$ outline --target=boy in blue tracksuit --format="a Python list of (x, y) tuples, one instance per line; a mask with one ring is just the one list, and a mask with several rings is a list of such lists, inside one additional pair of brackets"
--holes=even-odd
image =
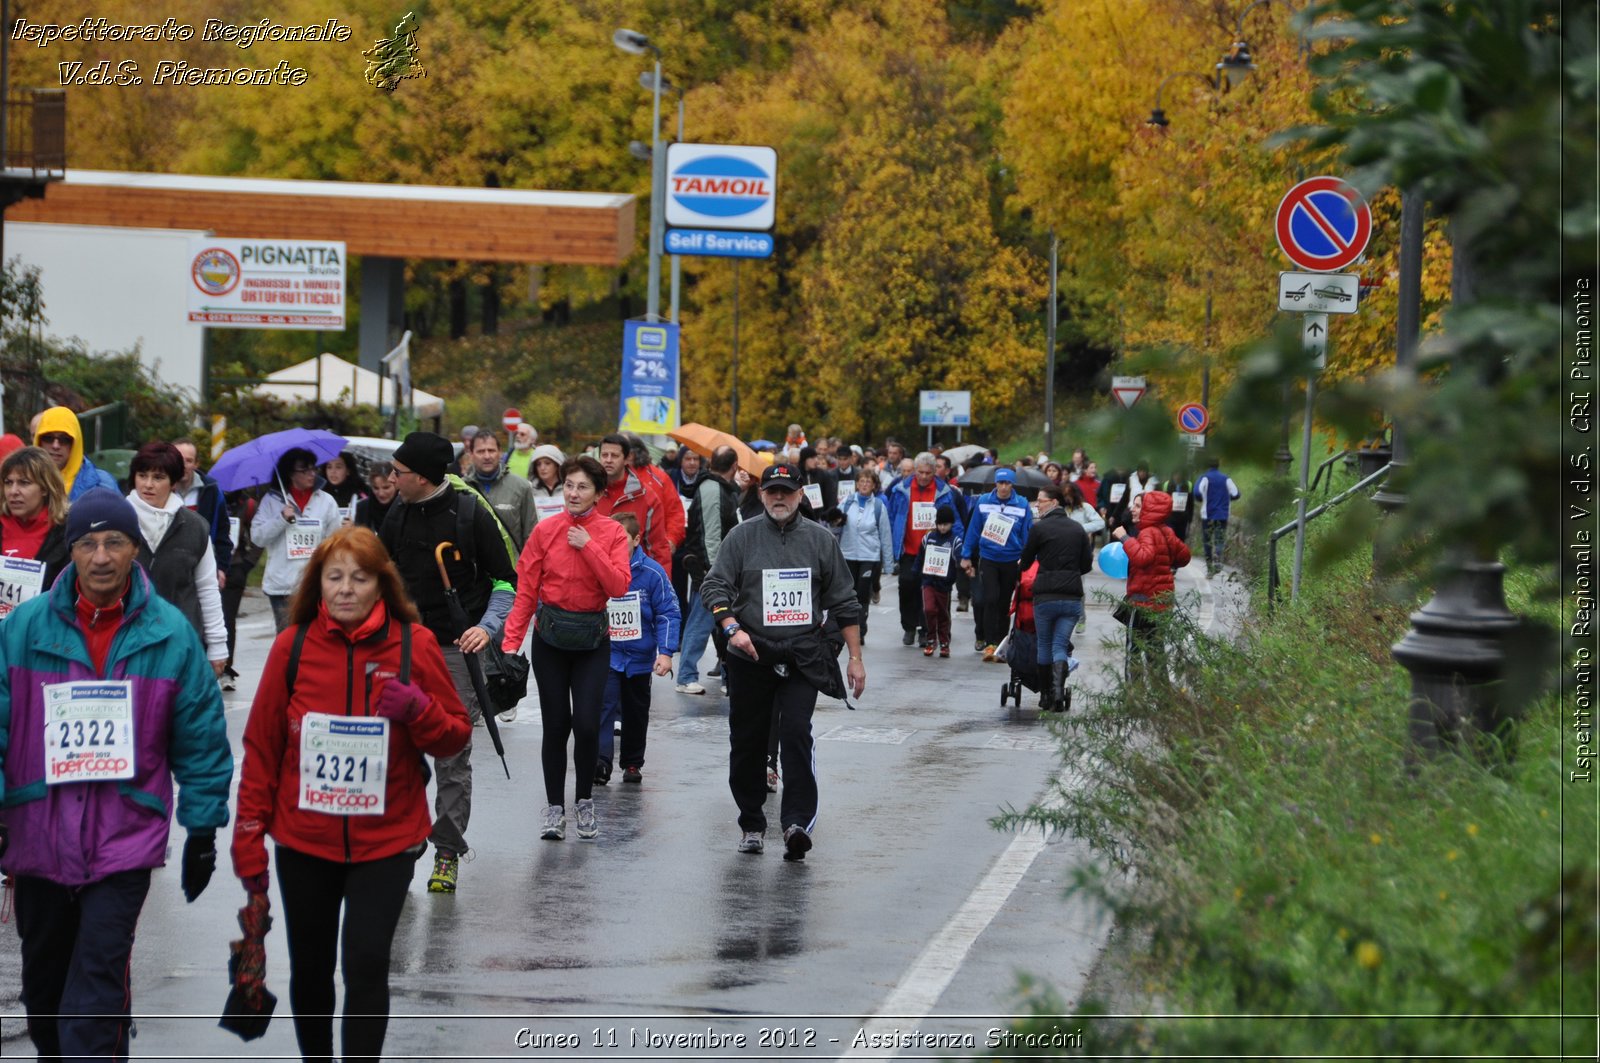
[(937, 508), (935, 529), (924, 537), (918, 559), (918, 569), (921, 573), (924, 625), (928, 640), (923, 647), (924, 656), (933, 656), (936, 641), (941, 658), (949, 658), (951, 633), (950, 592), (955, 583), (958, 561), (962, 553), (962, 538), (955, 530), (956, 514), (952, 506), (942, 505)]
[(999, 468), (994, 476), (994, 490), (977, 498), (973, 505), (965, 536), (963, 568), (971, 575), (976, 571), (977, 581), (975, 589), (977, 641), (986, 661), (994, 661), (997, 646), (1009, 629), (1009, 603), (1019, 577), (1019, 560), (1032, 524), (1032, 512), (1027, 500), (1015, 491), (1015, 472), (1008, 468)]
[(604, 699), (595, 782), (604, 786), (612, 775), (613, 729), (619, 714), (622, 722), (621, 755), (624, 783), (641, 784), (651, 697), (651, 675), (670, 675), (672, 655), (678, 650), (681, 616), (677, 596), (664, 569), (641, 549), (638, 518), (624, 511), (611, 516), (630, 535), (632, 576), (628, 593), (607, 603), (610, 620), (610, 667)]

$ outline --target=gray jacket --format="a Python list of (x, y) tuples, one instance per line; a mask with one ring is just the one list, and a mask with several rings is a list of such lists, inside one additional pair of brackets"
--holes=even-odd
[(533, 487), (526, 478), (502, 469), (487, 489), (474, 470), (473, 474), (462, 479), (484, 496), (511, 537), (518, 551), (522, 549), (537, 520)]
[[(720, 609), (731, 609), (741, 626), (768, 639), (785, 639), (820, 630), (825, 612), (842, 628), (860, 624), (860, 608), (848, 567), (834, 536), (821, 525), (797, 515), (781, 527), (765, 514), (735, 526), (723, 541), (715, 562), (701, 587), (702, 600), (715, 616)], [(764, 622), (763, 575), (766, 571), (791, 571), (810, 569), (811, 614), (809, 624), (769, 626)]]

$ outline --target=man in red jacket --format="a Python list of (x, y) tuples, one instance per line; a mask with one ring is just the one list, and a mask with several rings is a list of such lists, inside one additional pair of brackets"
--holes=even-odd
[[(669, 559), (684, 542), (687, 530), (687, 511), (676, 484), (666, 471), (651, 461), (649, 450), (638, 435), (629, 432), (626, 436), (629, 443), (630, 470), (655, 492), (665, 526), (665, 535), (669, 550)], [(670, 580), (673, 573), (669, 564), (663, 566)]]
[[(600, 443), (599, 459), (608, 479), (606, 490), (598, 498), (596, 504), (601, 516), (610, 516), (618, 512), (632, 512), (640, 525), (641, 545), (647, 554), (670, 574), (672, 548), (668, 539), (668, 527), (660, 498), (656, 490), (630, 467), (628, 460), (629, 443), (623, 435), (613, 434), (604, 437)], [(672, 498), (671, 504), (681, 512), (681, 504)]]

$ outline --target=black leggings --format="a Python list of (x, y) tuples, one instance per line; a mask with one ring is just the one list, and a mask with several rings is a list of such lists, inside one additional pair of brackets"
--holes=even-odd
[(341, 1059), (348, 1062), (380, 1059), (385, 1038), (390, 1004), (389, 983), (391, 944), (421, 848), (382, 859), (349, 864), (321, 859), (279, 845), (274, 849), (290, 959), (290, 1001), (298, 1046), (306, 1062), (333, 1060), (334, 972), (341, 955), (345, 993)]
[(547, 801), (551, 805), (564, 806), (567, 741), (572, 736), (576, 799), (583, 800), (591, 796), (599, 745), (599, 729), (610, 657), (609, 641), (589, 651), (564, 651), (548, 645), (535, 630), (531, 640), (531, 664), (537, 686), (544, 733), (541, 754)]

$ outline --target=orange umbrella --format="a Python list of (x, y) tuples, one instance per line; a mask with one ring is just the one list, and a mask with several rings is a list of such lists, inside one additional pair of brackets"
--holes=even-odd
[(708, 459), (715, 449), (724, 445), (732, 447), (738, 456), (738, 465), (751, 475), (759, 478), (766, 465), (752, 448), (731, 434), (697, 423), (687, 423), (666, 435)]

